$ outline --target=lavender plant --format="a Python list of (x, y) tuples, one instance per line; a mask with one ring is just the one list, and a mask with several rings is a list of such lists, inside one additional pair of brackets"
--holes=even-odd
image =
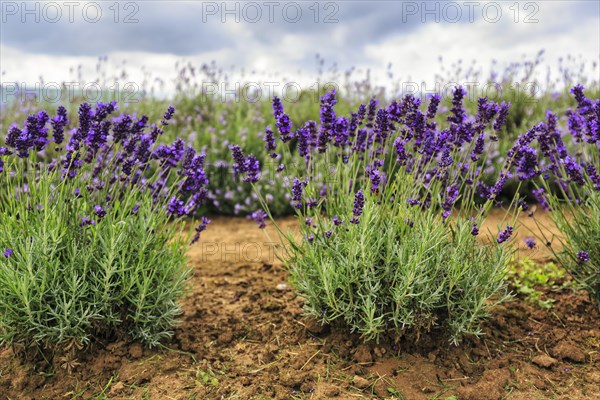
[[(577, 85), (571, 91), (577, 103), (576, 109), (569, 109), (566, 113), (566, 131), (562, 132), (557, 115), (548, 110), (545, 122), (536, 125), (533, 129), (537, 146), (532, 145), (523, 152), (519, 166), (524, 179), (542, 178), (535, 180), (536, 188), (533, 192), (539, 204), (550, 213), (553, 222), (559, 229), (564, 237), (557, 237), (560, 247), (551, 246), (552, 251), (571, 276), (579, 283), (600, 306), (600, 99), (591, 100), (586, 97), (583, 86)], [(542, 242), (551, 244), (553, 238), (542, 234)]]
[[(137, 117), (125, 114), (111, 118), (118, 106), (113, 102), (92, 107), (85, 103), (80, 106), (78, 126), (67, 133), (68, 120), (65, 108), (61, 106), (53, 119), (44, 110), (28, 116), (21, 129), (16, 123), (11, 126), (0, 150), (0, 302), (0, 342), (50, 353), (68, 344), (85, 345), (98, 338), (129, 337), (152, 346), (171, 335), (174, 324), (181, 311), (177, 302), (185, 292), (185, 282), (190, 270), (186, 265), (186, 245), (197, 240), (209, 221), (204, 217), (191, 237), (184, 228), (186, 216), (192, 215), (205, 198), (207, 181), (203, 166), (205, 157), (178, 139), (170, 145), (156, 144), (176, 110), (170, 106), (159, 125), (149, 125), (147, 116)], [(49, 149), (59, 156), (48, 163), (42, 154)]]
[[(353, 331), (361, 333), (365, 339), (379, 339), (382, 335), (418, 337), (437, 326), (446, 328), (455, 344), (466, 334), (481, 334), (479, 323), (494, 305), (506, 298), (505, 284), (506, 266), (512, 252), (507, 243), (513, 231), (512, 225), (503, 226), (494, 239), (482, 242), (478, 237), (481, 225), (505, 183), (513, 158), (508, 159), (496, 183), (490, 187), (481, 182), (481, 169), (486, 157), (484, 150), (487, 141), (496, 139), (508, 113), (508, 105), (480, 99), (477, 114), (469, 117), (463, 107), (464, 89), (456, 88), (446, 127), (439, 126), (435, 119), (440, 98), (434, 95), (425, 111), (421, 111), (421, 100), (408, 96), (386, 107), (379, 107), (376, 100), (361, 106), (348, 117), (335, 114), (336, 94), (334, 90), (321, 98), (320, 123), (308, 121), (293, 132), (277, 99), (274, 100), (274, 112), (281, 145), (270, 150), (289, 154), (296, 153), (300, 161), (284, 166), (291, 184), (291, 205), (295, 208), (301, 227), (302, 240), (298, 241), (293, 234), (279, 231), (288, 245), (283, 255), (296, 289), (305, 300), (305, 310), (323, 323), (342, 321)], [(245, 156), (237, 145), (231, 148), (238, 172), (245, 175), (245, 180), (254, 184), (260, 180), (260, 168), (253, 155)], [(264, 211), (257, 211), (254, 216), (261, 227), (270, 214), (268, 204), (263, 202)], [(287, 145), (292, 137), (297, 144), (295, 148)], [(515, 199), (510, 208), (517, 208)]]

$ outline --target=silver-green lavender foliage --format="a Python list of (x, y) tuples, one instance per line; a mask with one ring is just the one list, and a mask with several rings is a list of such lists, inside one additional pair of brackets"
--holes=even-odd
[[(141, 341), (151, 346), (170, 336), (181, 311), (178, 302), (186, 292), (186, 279), (190, 271), (186, 261), (186, 251), (190, 238), (183, 230), (185, 213), (192, 215), (199, 197), (188, 192), (200, 193), (205, 181), (199, 156), (189, 147), (184, 155), (181, 145), (155, 146), (154, 141), (163, 130), (153, 125), (153, 134), (147, 134), (146, 117), (137, 119), (122, 115), (111, 121), (108, 115), (117, 108), (100, 104), (94, 110), (86, 104), (81, 107), (79, 126), (69, 134), (65, 146), (63, 131), (66, 124), (58, 115), (55, 119), (53, 137), (49, 139), (46, 113), (30, 116), (22, 131), (15, 124), (0, 149), (2, 168), (0, 174), (0, 343), (22, 345), (29, 349), (56, 350), (70, 343), (85, 345), (97, 339), (128, 338)], [(56, 147), (58, 158), (50, 162), (40, 161), (37, 152)], [(207, 226), (204, 218), (196, 235)], [(164, 125), (168, 124), (170, 110), (165, 116)], [(118, 125), (124, 120), (130, 123)]]
[[(507, 243), (514, 227), (506, 226), (496, 237), (482, 240), (479, 231), (504, 184), (513, 158), (508, 159), (496, 183), (490, 188), (481, 181), (481, 167), (485, 162), (485, 141), (495, 141), (511, 106), (481, 99), (477, 115), (469, 117), (461, 105), (465, 91), (456, 88), (447, 127), (438, 126), (434, 119), (440, 98), (433, 97), (426, 112), (420, 110), (420, 101), (410, 96), (385, 108), (379, 108), (375, 100), (345, 118), (335, 114), (335, 92), (329, 93), (322, 99), (320, 125), (310, 121), (293, 133), (276, 98), (274, 104), (276, 122), (283, 145), (275, 150), (285, 154), (298, 153), (297, 162), (285, 166), (291, 183), (291, 204), (297, 211), (302, 237), (300, 243), (293, 234), (282, 233), (287, 245), (285, 257), (295, 289), (306, 300), (305, 310), (323, 323), (342, 322), (352, 331), (358, 332), (366, 339), (411, 337), (415, 339), (437, 327), (448, 331), (451, 342), (456, 343), (466, 334), (481, 334), (480, 321), (487, 316), (494, 305), (506, 298), (506, 266), (513, 252)], [(258, 181), (257, 172), (235, 146), (232, 150), (236, 166), (243, 166), (249, 182)], [(264, 203), (266, 213), (256, 212), (254, 216), (261, 225), (270, 211)]]

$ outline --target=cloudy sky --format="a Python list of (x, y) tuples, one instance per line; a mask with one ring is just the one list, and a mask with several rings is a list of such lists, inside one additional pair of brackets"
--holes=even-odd
[(586, 63), (586, 73), (593, 79), (598, 79), (598, 67), (592, 67), (600, 58), (600, 3), (592, 0), (546, 1), (365, 1), (350, 0), (328, 1), (233, 1), (229, 2), (173, 1), (49, 1), (27, 2), (1, 0), (0, 5), (0, 70), (3, 84), (74, 81), (79, 79), (77, 69), (80, 65), (83, 81), (95, 79), (98, 56), (107, 57), (102, 70), (111, 76), (126, 68), (128, 75), (126, 80), (142, 84), (144, 71), (149, 80), (158, 77), (171, 84), (176, 75), (176, 63), (191, 63), (196, 66), (213, 61), (227, 70), (234, 66), (233, 76), (242, 69), (310, 84), (317, 71), (316, 53), (325, 60), (325, 70), (335, 63), (342, 72), (351, 68), (362, 71), (370, 69), (377, 78), (385, 77), (389, 63), (395, 78), (405, 81), (425, 81), (433, 84), (435, 73), (440, 71), (440, 57), (445, 68), (460, 59), (469, 66), (473, 59), (486, 72), (494, 58), (500, 64), (534, 58), (541, 49), (545, 50), (541, 71), (549, 68), (558, 73), (559, 58), (570, 55)]

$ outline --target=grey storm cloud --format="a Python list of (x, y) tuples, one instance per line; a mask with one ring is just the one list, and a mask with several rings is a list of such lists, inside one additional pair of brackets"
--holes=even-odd
[[(57, 55), (99, 55), (114, 51), (139, 51), (188, 55), (229, 47), (249, 39), (243, 34), (229, 28), (240, 23), (243, 32), (263, 44), (275, 43), (286, 33), (301, 35), (305, 34), (315, 40), (315, 49), (340, 27), (350, 28), (347, 35), (348, 45), (357, 47), (384, 39), (388, 35), (412, 31), (422, 24), (420, 12), (421, 2), (383, 1), (341, 1), (316, 3), (308, 1), (204, 2), (182, 1), (143, 1), (119, 3), (118, 17), (113, 2), (95, 2), (92, 6), (80, 1), (70, 7), (69, 2), (42, 2), (28, 3), (26, 11), (22, 2), (2, 1), (1, 42), (26, 52)], [(56, 8), (62, 11), (59, 19), (56, 13)], [(466, 12), (461, 20), (466, 21)], [(68, 20), (71, 14), (73, 21)]]
[[(326, 47), (331, 36), (343, 28), (346, 47), (339, 53), (353, 53), (367, 44), (376, 44), (391, 36), (409, 33), (427, 23), (434, 22), (436, 12), (442, 23), (468, 23), (470, 16), (481, 20), (484, 1), (470, 14), (465, 2), (417, 1), (341, 1), (250, 1), (216, 2), (185, 1), (77, 2), (71, 9), (75, 22), (69, 22), (69, 2), (54, 1), (27, 3), (28, 10), (38, 7), (37, 13), (24, 13), (22, 1), (2, 1), (1, 8), (0, 42), (28, 53), (75, 56), (96, 56), (118, 51), (135, 51), (172, 54), (186, 56), (228, 48), (251, 47), (253, 43), (265, 45), (276, 44), (285, 33), (299, 35), (313, 45), (315, 53)], [(593, 1), (573, 1), (565, 26), (570, 26), (573, 21), (599, 17), (599, 4)], [(48, 21), (55, 17), (56, 4), (61, 11), (61, 18), (56, 22)], [(543, 12), (548, 2), (534, 2)], [(298, 8), (303, 14), (295, 20)], [(101, 17), (97, 13), (96, 5), (101, 9)], [(125, 23), (127, 17), (136, 23)], [(118, 17), (114, 5), (118, 3)], [(457, 9), (461, 15), (457, 19)]]

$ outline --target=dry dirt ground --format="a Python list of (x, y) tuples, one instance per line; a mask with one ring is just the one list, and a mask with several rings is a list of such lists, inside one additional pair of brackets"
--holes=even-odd
[[(215, 218), (199, 243), (190, 250), (190, 259), (194, 269), (189, 296), (183, 302), (184, 313), (172, 339), (161, 349), (147, 349), (134, 342), (96, 343), (92, 349), (79, 354), (78, 364), (71, 373), (60, 367), (51, 372), (19, 362), (10, 348), (0, 348), (0, 399), (283, 399), (376, 399), (380, 398), (468, 400), (527, 399), (600, 399), (600, 327), (598, 310), (583, 293), (568, 289), (553, 291), (542, 289), (546, 297), (555, 300), (552, 310), (545, 310), (518, 297), (496, 309), (492, 318), (482, 325), (486, 335), (480, 339), (468, 339), (458, 348), (433, 335), (421, 339), (418, 344), (362, 343), (359, 338), (335, 326), (321, 327), (302, 314), (302, 301), (287, 285), (287, 272), (273, 254), (277, 236), (271, 226), (266, 230), (274, 240), (266, 238), (253, 222), (243, 219)], [(531, 235), (522, 227), (516, 242), (520, 246), (519, 256), (544, 261), (551, 256), (546, 250), (530, 251), (525, 249), (521, 238)], [(522, 222), (531, 229), (537, 229), (532, 219), (524, 217)], [(289, 219), (280, 221), (285, 228), (294, 228), (295, 221)], [(493, 231), (501, 221), (496, 218), (488, 225)]]

